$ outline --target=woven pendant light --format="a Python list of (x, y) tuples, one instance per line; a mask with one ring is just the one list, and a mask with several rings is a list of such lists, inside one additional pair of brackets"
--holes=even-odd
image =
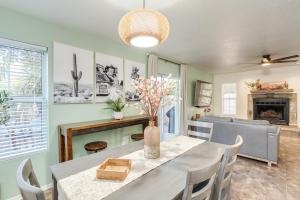
[(159, 12), (155, 10), (145, 8), (145, 0), (143, 2), (143, 8), (133, 10), (129, 12), (121, 18), (119, 25), (119, 36), (126, 44), (134, 46), (143, 48), (152, 47), (160, 43), (164, 42), (167, 38), (169, 34), (169, 23), (167, 19), (164, 15)]

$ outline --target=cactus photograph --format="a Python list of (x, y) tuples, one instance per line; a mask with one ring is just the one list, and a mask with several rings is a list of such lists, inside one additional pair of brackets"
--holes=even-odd
[(55, 42), (54, 45), (54, 69), (53, 73), (54, 81), (53, 93), (54, 103), (92, 103), (94, 98), (93, 79), (93, 60), (94, 56), (92, 51), (87, 50)]

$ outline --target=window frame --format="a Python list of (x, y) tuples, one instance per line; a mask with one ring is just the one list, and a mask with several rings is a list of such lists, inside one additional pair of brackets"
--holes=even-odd
[[(180, 122), (179, 124), (180, 118), (180, 101), (178, 100), (178, 101), (175, 102), (175, 133), (171, 134), (173, 133), (164, 132), (164, 107), (160, 106), (158, 112), (158, 123), (160, 126), (161, 135), (161, 139), (167, 139), (172, 137), (177, 136), (180, 134)], [(180, 81), (179, 77), (172, 77), (169, 79), (173, 79), (179, 82), (177, 84), (177, 89), (176, 94), (177, 98), (179, 99), (180, 91)], [(168, 74), (162, 73), (157, 73), (157, 79), (160, 80), (169, 76)]]
[(42, 93), (41, 96), (12, 96), (13, 98), (12, 102), (33, 102), (35, 101), (42, 104), (42, 108), (44, 107), (45, 109), (41, 115), (44, 119), (40, 125), (43, 130), (43, 121), (46, 125), (45, 132), (45, 147), (40, 149), (35, 147), (28, 148), (26, 151), (20, 152), (16, 154), (8, 155), (10, 156), (0, 158), (0, 162), (4, 161), (11, 160), (30, 155), (32, 155), (49, 151), (49, 143), (50, 139), (49, 132), (50, 134), (49, 128), (50, 130), (49, 121), (49, 105), (48, 90), (49, 92), (48, 85), (48, 48), (42, 46), (30, 44), (18, 41), (2, 38), (0, 38), (0, 45), (5, 46), (9, 48), (13, 48), (23, 50), (39, 52), (41, 53), (41, 89)]
[[(222, 115), (231, 116), (235, 116), (237, 113), (237, 84), (235, 83), (223, 83), (222, 86)], [(228, 85), (234, 86), (235, 96), (234, 98), (227, 98), (223, 97), (225, 96), (225, 86)], [(227, 113), (225, 111), (225, 100), (235, 100), (234, 111), (235, 112), (229, 113), (231, 112)]]

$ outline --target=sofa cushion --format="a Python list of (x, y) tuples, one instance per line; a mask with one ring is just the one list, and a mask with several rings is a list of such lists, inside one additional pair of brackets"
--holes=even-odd
[(216, 121), (221, 122), (232, 122), (232, 118), (231, 117), (227, 117), (211, 116), (203, 116), (201, 119), (201, 121), (212, 122)]
[(233, 122), (236, 123), (248, 124), (252, 125), (250, 124), (255, 125), (268, 125), (270, 124), (269, 121), (265, 120), (255, 120), (239, 119), (233, 119)]
[(268, 157), (268, 151), (267, 130), (267, 126), (259, 125), (259, 126), (251, 124), (233, 123), (235, 127), (234, 129), (235, 129), (237, 135), (241, 135), (244, 141), (244, 142), (240, 150), (240, 153), (248, 156), (261, 158), (262, 159), (267, 159)]

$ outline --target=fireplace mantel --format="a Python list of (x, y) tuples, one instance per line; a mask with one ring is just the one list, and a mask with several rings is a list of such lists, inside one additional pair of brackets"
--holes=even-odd
[(259, 98), (263, 99), (267, 98), (280, 99), (287, 99), (291, 100), (288, 102), (290, 103), (289, 108), (289, 125), (293, 126), (297, 126), (297, 93), (293, 92), (263, 92), (259, 93), (254, 93), (248, 94), (248, 110), (247, 115), (248, 113), (248, 119), (253, 119), (253, 99), (259, 99)]

